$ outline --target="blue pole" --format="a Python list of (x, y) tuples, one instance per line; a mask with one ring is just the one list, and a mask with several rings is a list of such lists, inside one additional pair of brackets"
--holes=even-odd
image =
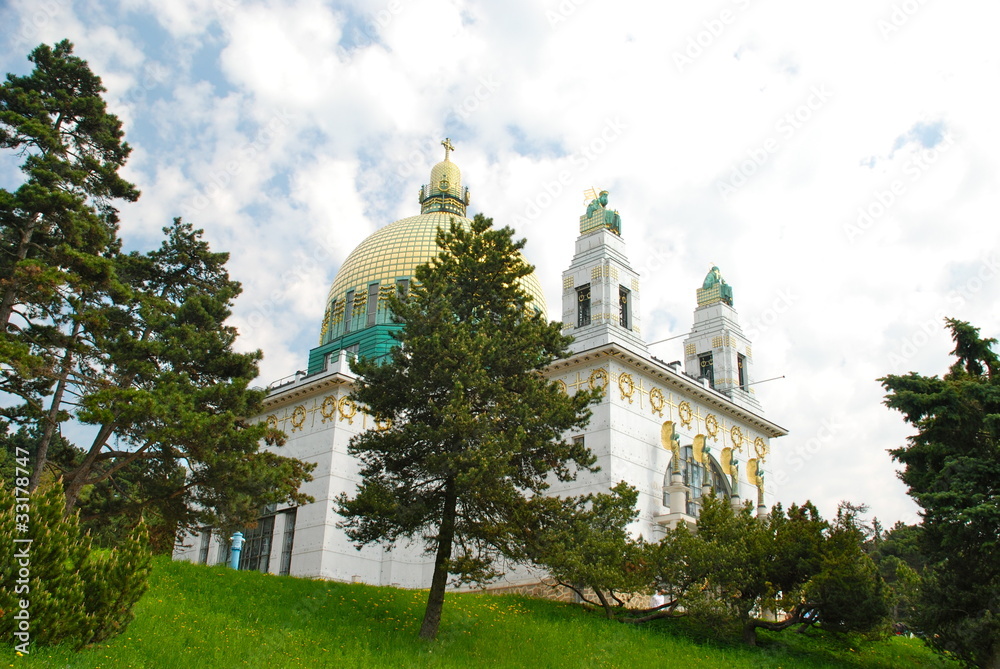
[(239, 569), (240, 556), (244, 539), (242, 532), (237, 531), (232, 535), (231, 540), (232, 544), (231, 549), (231, 556), (230, 565), (232, 569)]

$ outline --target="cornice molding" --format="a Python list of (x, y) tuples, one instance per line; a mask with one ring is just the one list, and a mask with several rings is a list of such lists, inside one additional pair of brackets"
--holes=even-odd
[(547, 375), (564, 372), (591, 362), (609, 359), (613, 359), (635, 370), (660, 379), (667, 387), (684, 393), (724, 414), (754, 427), (769, 437), (778, 437), (788, 435), (788, 430), (765, 418), (741, 407), (720, 392), (703, 386), (696, 380), (676, 371), (657, 360), (634, 353), (615, 343), (610, 343), (579, 352), (551, 364), (546, 371)]
[(325, 390), (334, 389), (345, 385), (349, 386), (353, 384), (353, 378), (340, 373), (334, 372), (315, 379), (306, 378), (285, 386), (273, 389), (263, 401), (263, 409), (270, 410), (298, 401), (303, 397), (317, 394)]

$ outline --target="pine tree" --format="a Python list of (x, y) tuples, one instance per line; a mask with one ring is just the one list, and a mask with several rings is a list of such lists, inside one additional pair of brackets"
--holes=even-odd
[[(622, 593), (630, 596), (652, 593), (654, 579), (655, 547), (631, 537), (627, 527), (639, 516), (636, 504), (639, 495), (636, 489), (621, 481), (607, 493), (593, 494), (567, 499), (550, 497), (536, 500), (540, 508), (525, 525), (528, 549), (532, 559), (560, 584), (575, 591), (583, 602), (603, 608), (606, 618), (638, 623), (670, 615), (674, 608), (668, 605), (656, 610), (630, 606), (615, 593)], [(588, 590), (597, 598), (596, 602), (590, 598)]]
[(993, 349), (998, 340), (980, 337), (979, 330), (963, 320), (946, 319), (955, 345), (956, 361), (943, 377), (916, 374), (892, 375), (879, 379), (887, 391), (885, 405), (900, 412), (917, 431), (907, 445), (889, 451), (905, 467), (899, 475), (922, 510), (922, 528), (919, 534), (920, 552), (927, 561), (914, 621), (934, 648), (952, 653), (973, 666), (1000, 667), (1000, 487), (1000, 360)]
[[(97, 496), (91, 495), (89, 513), (117, 510), (136, 518), (143, 510), (154, 509), (160, 518), (173, 518), (183, 526), (202, 524), (234, 526), (254, 519), (261, 505), (291, 500), (302, 504), (311, 500), (297, 491), (314, 466), (258, 448), (262, 440), (278, 446), (285, 436), (264, 423), (248, 424), (243, 418), (257, 414), (266, 392), (248, 387), (257, 375), (261, 351), (242, 353), (233, 350), (238, 332), (226, 322), (241, 285), (230, 278), (225, 266), (229, 254), (212, 252), (200, 231), (176, 218), (159, 249), (145, 254), (134, 253), (115, 257), (116, 276), (131, 289), (126, 298), (103, 303), (94, 311), (93, 348), (85, 355), (78, 352), (69, 379), (77, 400), (75, 417), (81, 422), (99, 427), (90, 445), (53, 464), (64, 473), (67, 511), (74, 508), (84, 491), (98, 485)], [(127, 487), (99, 488), (121, 474)]]
[[(135, 201), (139, 192), (117, 174), (130, 152), (117, 117), (106, 112), (101, 81), (65, 40), (52, 47), (41, 45), (29, 57), (36, 67), (29, 76), (10, 76), (0, 89), (0, 146), (22, 154), (25, 182), (14, 192), (0, 191), (0, 392), (8, 393), (0, 413), (20, 429), (14, 434), (29, 438), (32, 468), (29, 489), (36, 489), (47, 471), (65, 480), (65, 513), (69, 515), (82, 499), (90, 516), (129, 516), (123, 526), (132, 526), (147, 512), (161, 544), (180, 525), (210, 524), (237, 525), (254, 519), (261, 504), (287, 500), (307, 502), (298, 490), (312, 466), (259, 449), (261, 440), (279, 446), (284, 435), (263, 425), (250, 425), (243, 419), (256, 414), (265, 393), (248, 387), (257, 374), (261, 352), (239, 353), (234, 350), (237, 331), (225, 322), (241, 289), (225, 270), (228, 254), (212, 252), (198, 230), (175, 219), (159, 249), (148, 253), (121, 253), (116, 203)], [(58, 427), (70, 419), (98, 427), (91, 442), (79, 448), (62, 448)]]
[(806, 599), (817, 603), (818, 621), (826, 630), (844, 633), (853, 632), (876, 635), (887, 632), (891, 610), (891, 594), (872, 559), (864, 552), (865, 532), (857, 516), (867, 510), (864, 506), (857, 507), (841, 502), (836, 518), (826, 535), (822, 548), (819, 568), (804, 590)]
[(152, 562), (149, 554), (148, 537), (144, 524), (140, 521), (127, 538), (112, 550), (101, 553), (92, 553), (80, 573), (86, 597), (86, 610), (89, 621), (89, 643), (98, 643), (122, 633), (133, 619), (133, 608), (148, 588), (148, 579), (152, 569)]
[(595, 394), (589, 391), (568, 396), (540, 373), (550, 362), (566, 355), (569, 339), (560, 334), (561, 326), (534, 313), (519, 280), (533, 271), (519, 255), (525, 241), (513, 242), (510, 228), (493, 229), (491, 220), (478, 215), (468, 230), (455, 223), (438, 233), (439, 256), (416, 270), (416, 281), (407, 299), (391, 299), (390, 306), (404, 327), (388, 361), (358, 360), (352, 366), (359, 377), (351, 397), (389, 429), (365, 432), (352, 439), (349, 450), (361, 461), (361, 482), (353, 499), (344, 495), (337, 501), (348, 535), (360, 545), (426, 536), (427, 550), (434, 554), (434, 572), (420, 636), (430, 640), (437, 635), (449, 572), (462, 581), (485, 581), (497, 574), (495, 559), (501, 555), (517, 561), (526, 557), (519, 525), (529, 511), (530, 499), (542, 495), (551, 479), (570, 480), (578, 468), (590, 469), (595, 459), (585, 447), (563, 439), (564, 431), (585, 426)]
[[(18, 569), (4, 573), (4, 590), (18, 593), (17, 598), (29, 602), (31, 641), (41, 645), (50, 645), (64, 642), (77, 646), (86, 643), (90, 636), (90, 626), (85, 607), (85, 588), (78, 575), (90, 552), (90, 540), (81, 534), (76, 516), (63, 517), (63, 499), (57, 485), (38, 488), (30, 497), (28, 516), (20, 530), (1, 537), (5, 544), (25, 551), (28, 577), (25, 582), (18, 581)], [(13, 611), (6, 609), (0, 623), (0, 639), (13, 640), (18, 624)], [(5, 487), (0, 493), (8, 502), (14, 500), (14, 493)], [(26, 540), (31, 543), (14, 543), (14, 539)], [(5, 524), (4, 530), (15, 530)]]
[[(131, 620), (133, 607), (146, 590), (151, 564), (144, 528), (140, 525), (127, 537), (119, 548), (95, 554), (88, 536), (82, 532), (76, 514), (64, 515), (64, 501), (61, 485), (54, 483), (41, 486), (22, 503), (7, 486), (0, 487), (0, 540), (15, 549), (3, 551), (0, 562), (3, 591), (0, 595), (0, 638), (17, 646), (26, 640), (39, 645), (67, 644), (77, 648), (121, 634)], [(28, 610), (28, 616), (18, 618), (21, 610)]]
[(112, 257), (119, 247), (115, 201), (136, 201), (139, 191), (117, 174), (130, 153), (118, 117), (107, 113), (102, 82), (83, 60), (73, 55), (73, 45), (65, 40), (52, 47), (42, 44), (27, 57), (36, 66), (28, 76), (9, 75), (0, 89), (0, 148), (16, 151), (24, 160), (20, 168), (26, 180), (13, 193), (0, 189), (0, 245), (0, 370), (0, 388), (23, 402), (1, 410), (13, 423), (33, 428), (31, 489), (39, 485), (50, 445), (57, 440), (59, 422), (66, 420), (64, 406), (70, 364), (79, 351), (87, 350), (90, 308), (106, 296), (123, 290), (114, 277)]
[(44, 426), (30, 486), (38, 486), (48, 449), (61, 417), (71, 359), (79, 348), (87, 349), (91, 308), (104, 297), (123, 290), (115, 279), (111, 257), (119, 247), (115, 201), (135, 201), (140, 193), (117, 174), (132, 150), (124, 141), (120, 120), (107, 112), (100, 78), (92, 73), (86, 62), (72, 55), (73, 45), (65, 40), (52, 47), (41, 45), (28, 56), (36, 66), (29, 76), (8, 75), (0, 90), (0, 148), (14, 150), (25, 159), (21, 167), (26, 181), (12, 193), (0, 188), (0, 363), (5, 374), (0, 375), (0, 390), (22, 399), (22, 404), (4, 409), (5, 415), (16, 422), (36, 422)]
[(107, 272), (101, 255), (117, 246), (117, 214), (113, 200), (134, 201), (140, 196), (134, 186), (117, 175), (132, 150), (124, 141), (120, 120), (106, 111), (101, 80), (93, 74), (85, 61), (72, 55), (73, 45), (65, 39), (54, 46), (40, 45), (27, 58), (36, 65), (30, 76), (9, 75), (0, 89), (0, 148), (16, 150), (26, 158), (21, 168), (27, 179), (13, 194), (0, 189), (0, 214), (3, 224), (3, 253), (0, 260), (4, 280), (0, 290), (0, 324), (8, 325), (18, 306), (26, 310), (19, 317), (59, 304), (59, 288), (66, 282), (96, 282)]
[(879, 633), (886, 628), (889, 611), (888, 594), (873, 562), (862, 550), (864, 535), (858, 524), (854, 506), (842, 505), (834, 525), (827, 524), (810, 503), (790, 507), (787, 512), (777, 505), (765, 519), (755, 516), (749, 504), (735, 510), (727, 499), (711, 495), (703, 498), (696, 533), (681, 525), (663, 538), (657, 566), (662, 572), (660, 587), (671, 591), (689, 614), (713, 627), (740, 633), (747, 644), (756, 645), (758, 628), (779, 631), (798, 626), (803, 631), (814, 624), (835, 632)]

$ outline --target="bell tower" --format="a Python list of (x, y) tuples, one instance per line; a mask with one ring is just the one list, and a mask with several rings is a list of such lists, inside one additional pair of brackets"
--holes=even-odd
[(649, 353), (640, 333), (639, 300), (640, 295), (638, 274), (631, 266), (626, 255), (626, 245), (621, 235), (621, 218), (618, 212), (607, 208), (609, 192), (591, 189), (587, 194), (589, 203), (585, 214), (580, 217), (580, 235), (575, 242), (575, 254), (569, 268), (563, 272), (563, 333), (572, 335), (575, 339), (570, 348), (575, 353), (613, 342), (625, 344), (629, 349), (645, 356)]
[(698, 306), (694, 312), (694, 322), (691, 334), (684, 342), (685, 371), (692, 376), (706, 379), (709, 386), (728, 396), (735, 404), (759, 413), (762, 409), (752, 390), (752, 350), (750, 342), (743, 334), (733, 302), (733, 288), (724, 280), (718, 267), (712, 266), (701, 287), (696, 292)]

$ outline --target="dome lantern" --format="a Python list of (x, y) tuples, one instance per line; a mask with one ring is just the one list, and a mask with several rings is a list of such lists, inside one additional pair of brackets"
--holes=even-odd
[(445, 158), (432, 168), (429, 182), (420, 189), (419, 199), (422, 214), (437, 212), (445, 212), (466, 217), (466, 208), (470, 200), (469, 189), (462, 187), (461, 172), (457, 165), (448, 159), (450, 152), (455, 150), (448, 137), (440, 143), (445, 149)]

